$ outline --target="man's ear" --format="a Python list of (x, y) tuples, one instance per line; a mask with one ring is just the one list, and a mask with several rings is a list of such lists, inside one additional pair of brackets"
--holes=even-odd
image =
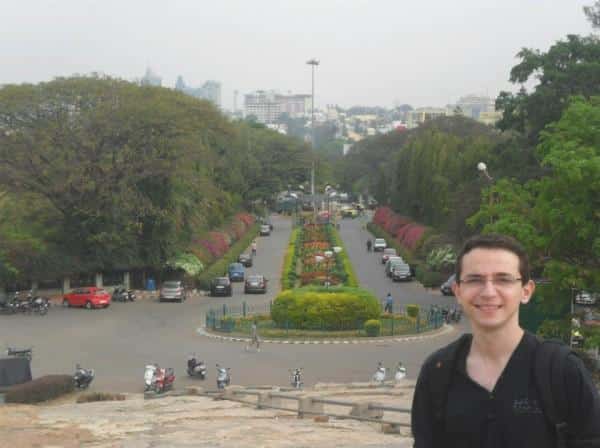
[(535, 283), (533, 280), (529, 280), (526, 284), (522, 286), (523, 296), (521, 300), (522, 305), (523, 304), (527, 304), (530, 300), (535, 290)]
[(451, 288), (455, 296), (457, 297), (460, 295), (456, 292), (459, 291), (459, 282), (456, 281), (452, 283)]

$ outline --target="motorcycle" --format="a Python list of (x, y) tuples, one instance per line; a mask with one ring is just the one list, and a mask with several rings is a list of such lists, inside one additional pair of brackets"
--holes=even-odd
[(93, 369), (87, 369), (83, 368), (77, 363), (73, 378), (76, 388), (81, 389), (87, 389), (95, 377), (95, 373)]
[(34, 296), (33, 291), (29, 291), (27, 298), (28, 303), (29, 301), (29, 306), (30, 310), (37, 313), (41, 315), (45, 315), (48, 311), (50, 306), (49, 299), (44, 297), (38, 296)]
[(18, 357), (22, 357), (28, 359), (28, 361), (32, 361), (32, 347), (24, 349), (19, 349), (12, 347), (8, 347), (6, 353), (7, 356)]
[(174, 369), (170, 368), (162, 368), (155, 364), (146, 365), (144, 375), (145, 388), (144, 391), (153, 391), (158, 394), (173, 388), (173, 384), (175, 379)]
[(395, 381), (398, 382), (405, 378), (406, 377), (407, 371), (402, 362), (398, 362), (398, 364), (396, 367), (395, 377)]
[(382, 362), (379, 362), (378, 365), (376, 372), (372, 375), (372, 380), (377, 383), (383, 384), (386, 378), (386, 368), (384, 367)]
[(291, 374), (291, 385), (296, 389), (300, 389), (303, 387), (303, 383), (301, 377), (302, 368), (296, 368), (292, 370), (290, 370)]
[(229, 386), (231, 378), (230, 372), (230, 368), (220, 367), (220, 365), (216, 363), (217, 373), (217, 387), (220, 391), (221, 390), (225, 388), (225, 386)]
[(187, 362), (187, 374), (191, 377), (198, 377), (203, 381), (206, 377), (206, 365), (203, 360), (197, 361), (195, 353), (194, 355), (189, 356)]
[(114, 289), (112, 296), (112, 300), (115, 301), (119, 301), (123, 302), (130, 301), (135, 301), (136, 297), (136, 296), (133, 290), (129, 289), (125, 289), (124, 287), (118, 287)]

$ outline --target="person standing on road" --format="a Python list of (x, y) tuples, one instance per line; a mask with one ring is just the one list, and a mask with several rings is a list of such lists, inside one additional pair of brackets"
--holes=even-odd
[(472, 332), (434, 353), (424, 362), (416, 385), (411, 414), (411, 423), (415, 448), (468, 447), (488, 448), (577, 447), (600, 447), (600, 396), (583, 362), (567, 345), (539, 339), (519, 326), (519, 308), (530, 301), (536, 286), (530, 277), (528, 256), (522, 245), (512, 238), (501, 235), (481, 235), (467, 240), (456, 260), (456, 283), (451, 287), (470, 322)]
[(257, 250), (257, 244), (256, 240), (253, 240), (251, 244), (251, 248), (252, 256), (256, 256)]
[(391, 315), (393, 312), (393, 298), (390, 292), (388, 292), (387, 297), (386, 295), (385, 302), (384, 313), (388, 311)]
[(251, 339), (250, 344), (246, 346), (246, 350), (255, 345), (256, 345), (257, 352), (260, 352), (260, 341), (258, 335), (257, 321), (256, 320), (252, 323), (251, 330)]
[(366, 243), (367, 251), (370, 252), (371, 250), (372, 244), (371, 239), (368, 239)]

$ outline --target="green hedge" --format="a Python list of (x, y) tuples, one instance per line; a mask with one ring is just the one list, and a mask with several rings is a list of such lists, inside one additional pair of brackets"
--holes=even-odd
[(374, 337), (379, 336), (381, 332), (381, 328), (382, 326), (380, 321), (375, 319), (371, 319), (371, 320), (366, 321), (364, 325), (364, 329), (367, 336)]
[(74, 384), (73, 377), (69, 375), (48, 375), (28, 382), (10, 387), (6, 393), (4, 398), (6, 403), (25, 403), (23, 404), (43, 402), (74, 391)]
[(340, 253), (335, 255), (336, 259), (337, 270), (343, 270), (343, 274), (337, 272), (338, 276), (342, 278), (345, 285), (351, 287), (359, 287), (359, 282), (348, 255), (347, 251), (345, 250), (343, 242), (337, 231), (332, 225), (328, 225), (327, 228), (332, 245), (342, 247), (343, 249)]
[(296, 272), (298, 256), (298, 247), (300, 243), (300, 228), (298, 226), (292, 230), (284, 260), (281, 278), (281, 285), (283, 290), (294, 288), (298, 277)]
[(336, 330), (361, 328), (368, 319), (377, 319), (380, 313), (380, 305), (378, 299), (370, 292), (362, 289), (350, 287), (323, 287), (311, 286), (282, 291), (277, 297), (273, 303), (271, 311), (271, 317), (277, 326), (301, 329), (321, 329)]
[(415, 304), (407, 304), (406, 307), (406, 312), (408, 316), (412, 318), (416, 318), (419, 314), (420, 309), (419, 305)]
[(213, 278), (226, 275), (229, 264), (236, 262), (240, 254), (244, 252), (250, 245), (253, 239), (257, 237), (260, 225), (256, 222), (239, 241), (238, 240), (222, 258), (200, 274), (196, 279), (198, 285), (200, 289), (206, 290), (210, 289), (210, 282)]

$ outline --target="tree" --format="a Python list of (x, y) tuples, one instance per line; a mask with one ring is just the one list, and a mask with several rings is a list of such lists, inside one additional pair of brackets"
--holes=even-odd
[(586, 16), (590, 22), (592, 24), (593, 28), (600, 29), (600, 0), (596, 0), (596, 2), (591, 6), (587, 6), (583, 8)]

